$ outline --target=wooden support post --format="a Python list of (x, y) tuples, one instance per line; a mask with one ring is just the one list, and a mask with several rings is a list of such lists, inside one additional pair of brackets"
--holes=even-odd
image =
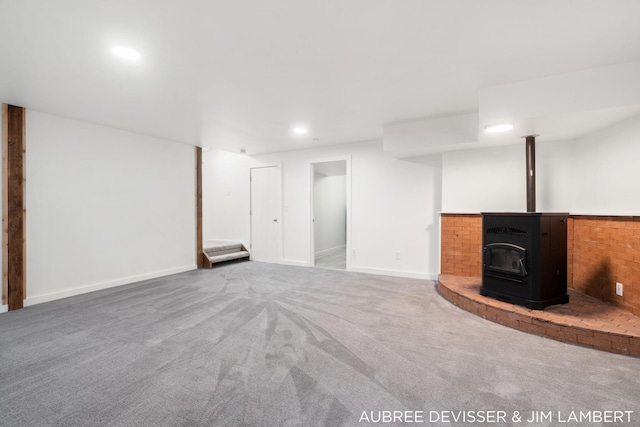
[(202, 208), (202, 147), (196, 147), (196, 264), (198, 268), (204, 268), (203, 240)]
[(536, 212), (536, 186), (535, 163), (535, 139), (537, 135), (529, 135), (525, 137), (526, 145), (526, 163), (527, 173), (526, 177), (527, 189), (527, 212)]
[(26, 295), (26, 250), (25, 219), (26, 215), (25, 204), (24, 166), (25, 156), (25, 108), (2, 104), (3, 126), (3, 304), (5, 300), (5, 295), (10, 310), (23, 308), (23, 301)]
[(3, 171), (2, 180), (2, 305), (8, 305), (8, 228), (7, 224), (8, 208), (8, 190), (7, 167), (8, 114), (8, 104), (2, 104), (2, 109), (1, 113), (2, 119), (2, 173)]

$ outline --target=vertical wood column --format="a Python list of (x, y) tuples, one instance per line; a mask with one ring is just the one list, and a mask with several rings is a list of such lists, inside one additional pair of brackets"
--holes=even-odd
[(525, 136), (526, 146), (526, 161), (527, 175), (526, 179), (527, 187), (527, 212), (536, 212), (536, 187), (535, 164), (535, 139), (537, 135), (529, 135)]
[(7, 226), (8, 202), (7, 156), (8, 124), (8, 104), (2, 104), (2, 109), (1, 113), (2, 121), (2, 200), (2, 290), (2, 305), (8, 305), (8, 228)]
[(204, 268), (203, 249), (203, 235), (202, 212), (202, 147), (196, 147), (196, 264), (198, 268)]
[(26, 269), (25, 184), (24, 170), (25, 148), (25, 108), (2, 104), (3, 126), (3, 304), (6, 300), (10, 310), (23, 308), (23, 301), (26, 294)]

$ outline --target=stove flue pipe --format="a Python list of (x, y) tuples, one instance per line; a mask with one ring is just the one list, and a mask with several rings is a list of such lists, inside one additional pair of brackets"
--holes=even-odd
[(527, 212), (536, 212), (536, 188), (535, 165), (535, 137), (539, 135), (528, 135), (524, 137), (526, 141), (526, 152), (527, 196)]

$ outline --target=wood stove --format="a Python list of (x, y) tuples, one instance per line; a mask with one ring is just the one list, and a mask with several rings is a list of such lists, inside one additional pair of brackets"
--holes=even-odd
[(526, 155), (527, 213), (483, 213), (483, 273), (480, 294), (533, 309), (543, 309), (548, 306), (557, 304), (568, 303), (567, 284), (567, 223), (568, 213), (536, 213), (535, 168), (535, 134), (526, 137)]
[(483, 274), (480, 294), (533, 309), (543, 309), (549, 305), (568, 303), (567, 286), (567, 223), (568, 213), (483, 213)]

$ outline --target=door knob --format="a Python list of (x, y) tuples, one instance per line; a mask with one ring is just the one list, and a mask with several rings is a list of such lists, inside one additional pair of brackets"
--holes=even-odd
[(275, 218), (274, 217), (273, 222), (278, 222), (278, 220), (279, 219)]

